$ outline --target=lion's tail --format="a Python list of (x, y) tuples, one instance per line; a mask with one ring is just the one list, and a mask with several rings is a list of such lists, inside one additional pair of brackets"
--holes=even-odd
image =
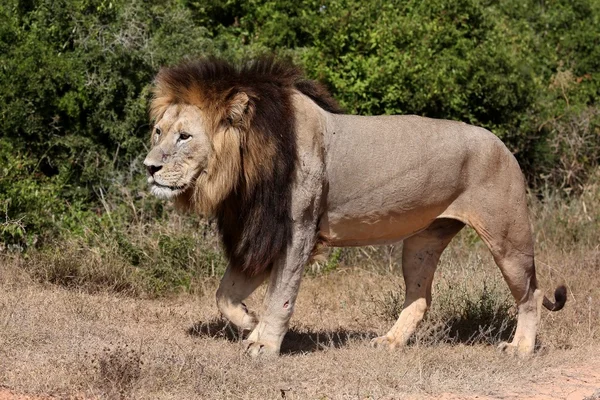
[(567, 300), (567, 291), (566, 286), (562, 285), (557, 287), (554, 293), (555, 303), (551, 302), (545, 295), (543, 300), (543, 304), (545, 308), (551, 311), (557, 311), (561, 310), (564, 306)]

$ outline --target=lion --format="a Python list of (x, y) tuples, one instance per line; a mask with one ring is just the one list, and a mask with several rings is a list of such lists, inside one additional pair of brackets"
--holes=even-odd
[[(225, 318), (248, 332), (244, 350), (252, 356), (278, 354), (292, 315), (305, 266), (318, 247), (381, 245), (403, 241), (402, 270), (406, 286), (405, 301), (398, 320), (385, 335), (371, 340), (374, 346), (392, 349), (406, 345), (431, 304), (432, 283), (438, 260), (449, 242), (466, 224), (473, 228), (489, 248), (518, 306), (517, 326), (512, 342), (499, 345), (502, 350), (526, 356), (533, 354), (542, 306), (553, 312), (562, 309), (566, 301), (566, 288), (560, 285), (554, 293), (555, 303), (543, 295), (536, 279), (533, 239), (529, 221), (525, 182), (518, 163), (506, 146), (488, 130), (460, 122), (409, 115), (377, 116), (345, 115), (323, 85), (305, 78), (299, 68), (289, 63), (266, 58), (234, 65), (220, 59), (203, 59), (160, 70), (156, 78), (149, 116), (153, 122), (151, 149), (145, 160), (151, 193), (161, 198), (172, 199), (178, 208), (215, 218), (229, 263), (216, 294), (217, 307)], [(243, 304), (245, 299), (268, 278), (268, 286), (260, 318)]]

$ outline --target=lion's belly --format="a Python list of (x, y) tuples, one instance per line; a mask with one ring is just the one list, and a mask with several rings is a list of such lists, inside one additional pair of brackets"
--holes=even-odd
[(381, 211), (350, 216), (332, 211), (323, 215), (320, 225), (320, 234), (327, 239), (329, 245), (342, 247), (349, 246), (381, 245), (398, 242), (424, 229), (447, 209), (446, 205), (439, 205), (433, 207), (419, 208), (408, 211), (397, 210)]

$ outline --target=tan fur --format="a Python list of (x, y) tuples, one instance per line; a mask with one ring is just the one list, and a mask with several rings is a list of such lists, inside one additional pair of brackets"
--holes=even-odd
[[(465, 224), (472, 226), (489, 248), (517, 303), (519, 312), (514, 341), (502, 345), (503, 349), (526, 355), (533, 353), (542, 304), (552, 310), (560, 310), (566, 299), (564, 289), (556, 291), (556, 304), (545, 298), (537, 285), (524, 179), (516, 160), (498, 138), (484, 129), (457, 122), (406, 116), (365, 117), (333, 114), (320, 107), (319, 102), (296, 90), (291, 90), (292, 116), (295, 126), (294, 136), (286, 139), (295, 141), (297, 158), (293, 175), (286, 184), (291, 193), (290, 212), (268, 226), (276, 229), (281, 224), (290, 224), (290, 238), (284, 249), (268, 260), (269, 266), (244, 272), (233, 261), (222, 280), (217, 296), (217, 304), (224, 316), (244, 328), (252, 330), (245, 344), (247, 352), (253, 356), (278, 353), (293, 311), (304, 268), (310, 257), (323, 245), (340, 246), (378, 245), (405, 240), (402, 261), (406, 290), (404, 307), (397, 322), (387, 334), (374, 340), (373, 345), (393, 348), (405, 345), (431, 304), (431, 287), (438, 260), (447, 245)], [(260, 135), (249, 117), (259, 110), (252, 107), (252, 90), (203, 97), (196, 93), (172, 93), (161, 87), (152, 110), (159, 124), (190, 126), (206, 135), (207, 150), (200, 145), (193, 152), (201, 161), (180, 162), (176, 151), (171, 155), (175, 162), (161, 164), (155, 175), (159, 179), (164, 168), (175, 165), (207, 172), (196, 175), (183, 171), (181, 176), (195, 176), (191, 198), (204, 211), (213, 211), (233, 196), (245, 196), (245, 187), (235, 187), (241, 176), (248, 187), (277, 173), (283, 161), (271, 136)], [(270, 281), (260, 319), (243, 305), (243, 300), (266, 278)], [(148, 166), (164, 152), (159, 146), (173, 134), (170, 130), (148, 155)], [(228, 221), (238, 223), (237, 215), (248, 210), (229, 208), (220, 214)], [(253, 210), (246, 224), (267, 208), (280, 205), (263, 203)], [(241, 238), (245, 246), (262, 240), (256, 236)], [(194, 109), (172, 110), (183, 102)], [(267, 236), (270, 228), (259, 232)]]
[[(241, 169), (240, 154), (239, 150), (241, 136), (237, 127), (224, 125), (222, 121), (226, 116), (227, 112), (206, 103), (207, 99), (202, 99), (200, 95), (191, 88), (182, 95), (183, 103), (196, 106), (203, 116), (202, 132), (207, 135), (211, 142), (213, 152), (205, 175), (198, 177), (193, 189), (193, 195), (180, 198), (178, 205), (183, 208), (195, 209), (196, 211), (205, 215), (211, 215), (215, 212), (216, 208), (231, 191), (235, 189), (235, 185)], [(180, 103), (169, 89), (159, 84), (155, 90), (155, 96), (151, 104), (151, 118), (156, 121), (160, 121), (169, 107), (173, 107)], [(238, 126), (242, 123), (237, 104), (231, 104), (231, 112), (239, 121)]]
[(202, 182), (198, 182), (195, 186), (193, 199), (195, 206), (198, 211), (207, 215), (212, 215), (215, 211), (217, 207), (230, 192), (236, 189), (237, 177), (239, 176), (241, 168), (241, 162), (239, 149), (240, 145), (240, 136), (235, 132), (236, 128), (231, 127), (218, 131), (212, 135), (214, 155), (209, 162), (209, 167), (207, 175)]
[[(402, 262), (406, 288), (404, 308), (397, 322), (386, 335), (373, 340), (373, 345), (394, 348), (404, 346), (415, 331), (432, 301), (431, 290), (435, 269), (440, 256), (454, 235), (466, 224), (471, 225), (488, 245), (514, 296), (519, 308), (518, 324), (513, 342), (500, 345), (503, 350), (529, 355), (533, 352), (543, 296), (537, 286), (533, 255), (533, 243), (529, 224), (524, 180), (515, 159), (497, 138), (483, 129), (451, 121), (432, 120), (413, 116), (379, 117), (359, 117), (328, 114), (300, 94), (294, 101), (302, 126), (299, 130), (299, 152), (306, 169), (298, 171), (294, 191), (297, 200), (309, 204), (322, 193), (318, 232), (310, 232), (311, 219), (298, 210), (296, 225), (299, 244), (306, 240), (318, 249), (324, 244), (335, 246), (385, 244), (405, 239)], [(312, 253), (298, 251), (294, 257), (289, 256), (274, 268), (280, 274), (290, 274), (285, 277), (271, 278), (265, 305), (268, 311), (263, 315), (246, 343), (250, 355), (277, 353), (291, 313), (281, 310), (281, 304), (293, 304), (298, 289), (302, 268)], [(556, 297), (558, 306), (564, 305), (564, 293)], [(232, 282), (225, 276), (220, 287), (228, 287)], [(309, 185), (320, 180), (323, 184), (308, 190)], [(324, 171), (314, 162), (321, 159)], [(226, 317), (231, 310), (221, 309)]]
[(272, 161), (275, 151), (271, 142), (261, 140), (261, 136), (253, 134), (254, 127), (251, 122), (254, 110), (247, 93), (239, 92), (230, 99), (223, 93), (208, 91), (197, 85), (186, 87), (174, 87), (165, 82), (159, 73), (154, 90), (154, 96), (150, 108), (150, 118), (154, 121), (160, 121), (168, 109), (178, 104), (188, 104), (197, 107), (203, 116), (203, 131), (212, 140), (213, 156), (209, 162), (207, 175), (199, 178), (192, 196), (183, 196), (178, 199), (178, 205), (182, 208), (195, 210), (206, 215), (212, 215), (227, 195), (236, 189), (236, 184), (242, 171), (240, 150), (243, 145), (247, 150), (248, 158), (243, 172), (247, 189), (253, 187), (266, 171), (273, 171)]

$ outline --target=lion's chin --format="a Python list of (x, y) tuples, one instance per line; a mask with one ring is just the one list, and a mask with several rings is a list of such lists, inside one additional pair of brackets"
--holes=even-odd
[(151, 185), (150, 192), (155, 196), (161, 199), (171, 199), (184, 192), (184, 188), (172, 187), (161, 185), (155, 183)]

